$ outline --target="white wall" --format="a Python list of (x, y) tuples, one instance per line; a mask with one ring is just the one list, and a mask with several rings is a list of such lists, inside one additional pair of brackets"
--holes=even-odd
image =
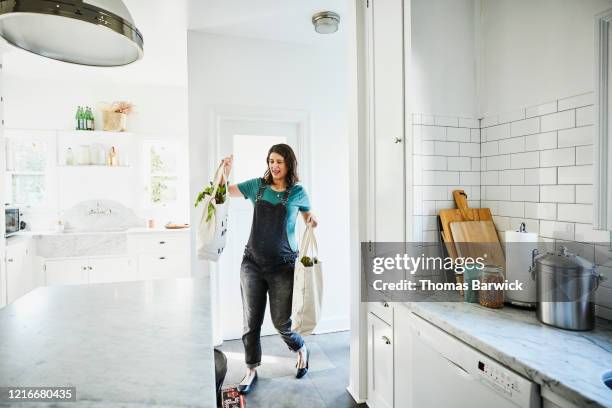
[(594, 77), (594, 15), (612, 7), (612, 0), (482, 0), (481, 68), (480, 111), (484, 116), (535, 105), (587, 92), (593, 91)]
[(411, 5), (412, 19), (411, 23), (412, 67), (413, 102), (412, 112), (445, 116), (474, 117), (477, 113), (476, 52), (475, 0), (412, 0)]
[[(317, 231), (321, 256), (325, 263), (325, 300), (322, 327), (328, 325), (330, 329), (348, 329), (349, 309), (349, 272), (348, 267), (349, 251), (348, 234), (349, 230), (348, 169), (348, 124), (347, 120), (348, 98), (347, 51), (341, 48), (330, 48), (189, 32), (188, 36), (191, 197), (195, 195), (207, 181), (211, 165), (209, 158), (208, 145), (210, 134), (210, 120), (212, 107), (243, 106), (280, 110), (289, 109), (308, 111), (311, 119), (309, 141), (312, 160), (309, 192), (313, 211), (318, 217), (320, 225)], [(194, 274), (206, 272), (206, 263), (194, 259), (193, 268)], [(196, 222), (197, 213), (192, 211), (192, 223)]]

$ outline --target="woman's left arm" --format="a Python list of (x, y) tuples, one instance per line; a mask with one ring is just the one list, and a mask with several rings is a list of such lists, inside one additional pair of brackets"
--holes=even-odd
[(302, 211), (301, 213), (303, 217), (306, 224), (312, 226), (313, 228), (317, 228), (318, 223), (314, 215), (311, 211)]

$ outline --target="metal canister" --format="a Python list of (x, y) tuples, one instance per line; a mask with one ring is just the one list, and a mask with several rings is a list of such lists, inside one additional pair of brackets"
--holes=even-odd
[(532, 252), (531, 277), (536, 280), (537, 303), (537, 317), (542, 323), (560, 328), (579, 331), (592, 330), (595, 324), (595, 308), (594, 301), (595, 293), (603, 277), (597, 273), (593, 264), (585, 259), (567, 251), (566, 247), (561, 246), (557, 252), (548, 252), (544, 254), (539, 254), (537, 249)]

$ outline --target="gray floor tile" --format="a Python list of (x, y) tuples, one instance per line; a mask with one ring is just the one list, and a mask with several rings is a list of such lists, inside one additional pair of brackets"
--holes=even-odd
[(348, 372), (339, 368), (322, 371), (309, 373), (309, 376), (327, 407), (334, 408), (354, 407), (357, 405), (346, 389), (348, 385)]
[(246, 404), (247, 408), (295, 408), (299, 407), (320, 408), (327, 408), (310, 379), (306, 377), (298, 380), (293, 377), (282, 377), (271, 379), (262, 379), (258, 381), (255, 388), (252, 393), (246, 396)]

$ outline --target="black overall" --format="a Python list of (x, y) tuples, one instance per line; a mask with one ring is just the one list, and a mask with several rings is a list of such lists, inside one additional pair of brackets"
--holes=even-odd
[(244, 329), (242, 338), (245, 350), (246, 365), (251, 368), (259, 366), (261, 362), (260, 330), (263, 322), (268, 294), (270, 302), (270, 312), (273, 324), (291, 351), (298, 351), (305, 343), (299, 334), (291, 331), (291, 316), (294, 268), (297, 253), (291, 249), (286, 232), (287, 212), (286, 204), (290, 193), (290, 187), (283, 194), (281, 203), (273, 204), (263, 199), (266, 184), (262, 178), (255, 202), (250, 236), (246, 246), (241, 266), (241, 289), (243, 308), (243, 319)]

